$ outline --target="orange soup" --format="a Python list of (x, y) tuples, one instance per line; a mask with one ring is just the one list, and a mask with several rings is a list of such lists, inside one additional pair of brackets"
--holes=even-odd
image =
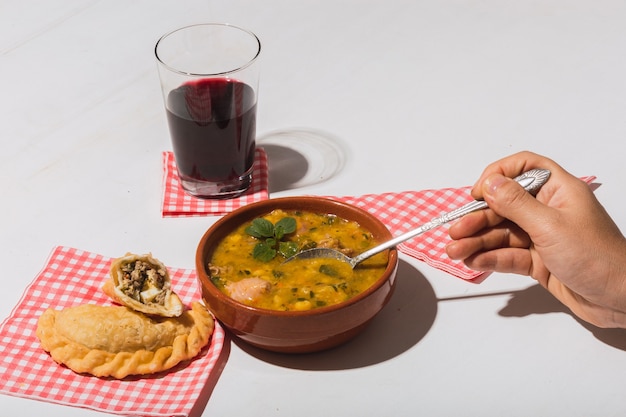
[(208, 271), (212, 281), (222, 292), (234, 299), (245, 304), (265, 309), (291, 311), (302, 311), (336, 304), (351, 298), (367, 289), (384, 273), (388, 260), (387, 251), (376, 255), (363, 262), (353, 269), (347, 263), (334, 259), (304, 259), (283, 263), (287, 257), (301, 250), (316, 247), (327, 247), (339, 250), (349, 256), (354, 256), (377, 244), (371, 233), (357, 223), (333, 215), (299, 211), (275, 210), (261, 218), (240, 226), (221, 241), (214, 251), (208, 265)]

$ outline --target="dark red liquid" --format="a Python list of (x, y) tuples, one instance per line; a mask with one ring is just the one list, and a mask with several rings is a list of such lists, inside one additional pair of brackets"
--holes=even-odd
[(169, 93), (167, 103), (167, 114), (175, 158), (180, 176), (184, 178), (205, 181), (222, 182), (236, 179), (246, 174), (251, 169), (254, 159), (255, 145), (256, 103), (253, 89), (248, 85), (238, 81), (222, 78), (224, 79), (203, 79), (182, 85)]

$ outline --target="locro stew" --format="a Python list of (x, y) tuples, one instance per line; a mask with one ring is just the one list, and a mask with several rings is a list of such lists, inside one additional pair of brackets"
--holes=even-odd
[(339, 250), (349, 256), (354, 256), (377, 244), (371, 233), (356, 222), (347, 220), (334, 215), (295, 210), (275, 210), (270, 213), (240, 226), (225, 237), (215, 248), (207, 265), (207, 269), (212, 282), (224, 293), (235, 300), (248, 305), (264, 309), (290, 311), (303, 311), (336, 304), (351, 298), (367, 289), (383, 274), (388, 262), (388, 250), (366, 260), (353, 269), (349, 264), (335, 259), (297, 259), (285, 264), (285, 259), (301, 250), (316, 247), (327, 247)]

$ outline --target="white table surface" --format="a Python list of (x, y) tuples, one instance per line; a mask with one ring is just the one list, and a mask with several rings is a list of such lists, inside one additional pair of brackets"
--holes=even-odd
[[(1, 318), (6, 318), (55, 245), (67, 245), (109, 256), (150, 251), (170, 266), (193, 268), (197, 241), (216, 217), (170, 218), (161, 217), (161, 151), (171, 149), (153, 53), (154, 43), (163, 32), (188, 24), (211, 21), (229, 22), (254, 30), (262, 41), (262, 76), (258, 118), (258, 139), (300, 152), (310, 165), (307, 173), (288, 161), (272, 168), (271, 197), (306, 194), (348, 195), (471, 185), (488, 162), (524, 149), (548, 155), (577, 175), (596, 175), (602, 186), (595, 192), (621, 228), (626, 230), (625, 159), (626, 144), (626, 2), (569, 0), (402, 1), (322, 0), (184, 0), (59, 0), (32, 2), (0, 0), (0, 168)], [(229, 342), (227, 362), (214, 388), (196, 411), (204, 416), (623, 416), (626, 411), (626, 331), (596, 329), (579, 321), (527, 277), (493, 274), (480, 285), (467, 282), (402, 256), (397, 291), (387, 308), (358, 339), (336, 350), (309, 356), (288, 356), (266, 353)], [(98, 412), (0, 395), (0, 415), (95, 416)], [(312, 139), (343, 153), (317, 158), (320, 148), (301, 144)]]

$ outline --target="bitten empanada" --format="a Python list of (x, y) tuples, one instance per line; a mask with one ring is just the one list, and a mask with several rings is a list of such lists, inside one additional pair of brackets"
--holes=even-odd
[(199, 302), (194, 302), (189, 310), (184, 311), (178, 318), (167, 318), (150, 316), (134, 311), (124, 306), (102, 306), (90, 304), (82, 305), (61, 310), (47, 309), (39, 319), (36, 334), (45, 350), (49, 352), (53, 359), (78, 373), (87, 373), (100, 377), (112, 377), (120, 379), (130, 375), (142, 375), (155, 373), (169, 369), (181, 362), (195, 357), (209, 341), (214, 329), (214, 321), (206, 307)]
[(169, 317), (176, 317), (183, 313), (184, 307), (178, 295), (172, 291), (170, 277), (166, 266), (150, 254), (142, 255), (127, 253), (126, 255), (113, 261), (110, 270), (110, 276), (102, 288), (105, 293), (114, 300), (121, 304), (129, 307), (134, 310), (148, 314)]

